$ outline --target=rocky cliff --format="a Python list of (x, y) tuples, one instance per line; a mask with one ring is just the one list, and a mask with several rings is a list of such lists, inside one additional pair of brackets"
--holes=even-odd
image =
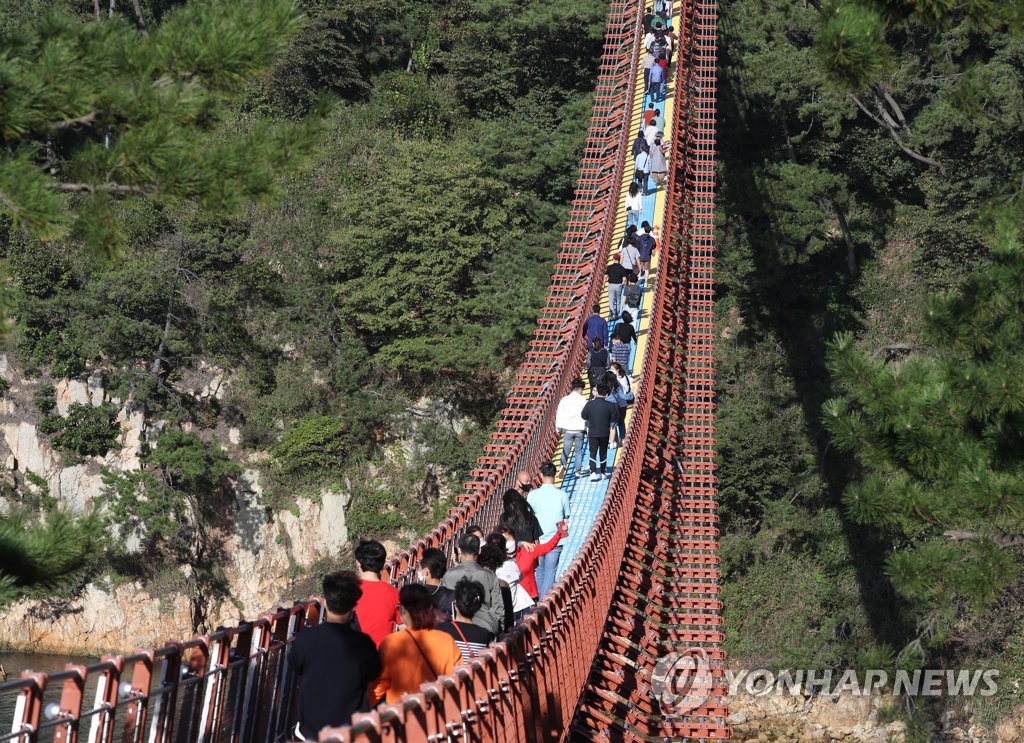
[[(217, 537), (227, 595), (214, 599), (187, 593), (190, 565), (179, 566), (162, 575), (158, 586), (106, 577), (81, 587), (72, 597), (48, 600), (22, 600), (0, 614), (0, 647), (37, 652), (96, 654), (106, 652), (129, 652), (137, 648), (191, 635), (193, 631), (237, 622), (297, 597), (292, 579), (320, 559), (336, 557), (348, 540), (345, 515), (349, 494), (324, 490), (312, 499), (300, 499), (291, 511), (273, 512), (263, 504), (259, 470), (251, 464), (262, 457), (239, 448), (237, 430), (199, 431), (190, 430), (206, 439), (217, 433), (236, 461), (250, 463), (235, 480), (235, 502), (227, 528), (220, 528)], [(56, 413), (66, 415), (72, 405), (117, 406), (118, 444), (104, 456), (84, 457), (70, 464), (39, 429), (40, 415), (32, 400), (42, 381), (26, 377), (4, 356), (0, 356), (0, 374), (8, 387), (0, 404), (0, 460), (9, 493), (19, 489), (40, 493), (45, 488), (63, 509), (79, 514), (102, 508), (103, 469), (119, 474), (141, 468), (141, 452), (169, 423), (163, 420), (151, 420), (129, 400), (120, 400), (106, 392), (102, 370), (95, 370), (79, 379), (55, 380)], [(198, 399), (223, 397), (229, 386), (222, 371), (209, 366), (200, 369), (189, 392)], [(7, 512), (14, 503), (0, 495), (0, 514)]]

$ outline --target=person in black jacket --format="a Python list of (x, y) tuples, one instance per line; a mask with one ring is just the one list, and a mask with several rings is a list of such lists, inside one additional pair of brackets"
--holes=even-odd
[(604, 342), (599, 338), (593, 338), (593, 347), (588, 356), (587, 371), (590, 384), (592, 388), (596, 388), (597, 384), (608, 368), (610, 361), (608, 352), (604, 346)]
[(296, 635), (289, 652), (289, 666), (301, 678), (295, 731), (299, 740), (315, 740), (321, 728), (348, 724), (353, 713), (369, 711), (368, 688), (381, 675), (382, 663), (372, 638), (351, 626), (356, 603), (362, 594), (360, 580), (354, 573), (345, 571), (326, 575), (322, 581), (326, 607), (326, 620), (322, 624), (301, 630)]
[[(607, 479), (606, 464), (608, 448), (615, 445), (615, 429), (619, 415), (618, 405), (605, 399), (612, 391), (602, 380), (596, 387), (598, 397), (589, 401), (584, 407), (580, 417), (587, 421), (590, 457), (591, 481), (597, 481), (602, 478)], [(598, 471), (598, 460), (601, 464)]]

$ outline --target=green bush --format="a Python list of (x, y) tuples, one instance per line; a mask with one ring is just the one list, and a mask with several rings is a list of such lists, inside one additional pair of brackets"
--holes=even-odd
[(45, 416), (49, 415), (56, 408), (56, 394), (54, 385), (50, 384), (43, 384), (38, 387), (33, 397), (33, 401), (38, 410)]
[(81, 456), (103, 456), (110, 450), (118, 446), (120, 429), (114, 420), (118, 410), (115, 405), (107, 403), (97, 407), (77, 403), (71, 405), (67, 416), (51, 415), (47, 416), (40, 425), (40, 430), (52, 436), (54, 446), (59, 450)]

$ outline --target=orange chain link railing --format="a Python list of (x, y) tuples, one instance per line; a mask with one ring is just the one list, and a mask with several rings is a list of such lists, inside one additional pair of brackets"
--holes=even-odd
[(649, 342), (655, 350), (654, 402), (644, 435), (643, 474), (605, 628), (573, 726), (574, 737), (620, 740), (707, 740), (728, 738), (724, 657), (719, 578), (717, 496), (715, 472), (714, 291), (714, 188), (716, 69), (716, 3), (711, 0), (683, 0), (672, 143), (677, 155), (671, 164), (663, 251), (659, 273), (664, 278), (656, 297), (663, 310), (654, 314)]
[[(15, 696), (11, 731), (0, 733), (0, 742), (77, 741), (80, 734), (90, 741), (274, 741), (286, 738), (294, 691), (285, 651), (296, 631), (322, 620), (322, 606), (316, 600), (262, 615), (253, 622), (122, 658), (111, 655), (88, 667), (74, 665), (56, 674), (27, 673), (17, 681), (0, 686), (0, 696)], [(639, 0), (611, 3), (591, 120), (581, 162), (581, 172), (546, 303), (492, 438), (449, 516), (427, 537), (389, 562), (389, 576), (397, 586), (409, 581), (422, 550), (437, 545), (453, 555), (456, 538), (470, 521), (490, 525), (497, 522), (503, 493), (522, 469), (533, 471), (548, 457), (556, 438), (553, 422), (555, 404), (581, 370), (584, 354), (582, 326), (588, 307), (600, 296), (615, 218), (616, 199), (625, 164), (619, 154), (627, 148), (635, 79), (641, 8)], [(516, 733), (493, 730), (495, 740), (547, 739), (553, 730), (565, 730), (586, 673), (578, 668), (569, 687), (552, 683), (555, 673), (537, 662), (538, 677), (531, 674), (540, 647), (563, 646), (571, 634), (558, 631), (573, 621), (565, 608), (576, 605), (588, 571), (575, 571), (532, 621), (488, 654), (487, 667), (465, 668), (410, 700), (402, 709), (386, 708), (360, 719), (353, 734), (364, 738), (403, 737), (411, 741), (455, 735), (460, 724), (488, 727), (500, 708)], [(572, 645), (577, 664), (595, 647), (599, 625), (594, 623), (584, 646)], [(483, 698), (476, 697), (482, 682), (489, 691)], [(503, 703), (490, 697), (504, 690)], [(614, 575), (604, 577), (609, 590)]]

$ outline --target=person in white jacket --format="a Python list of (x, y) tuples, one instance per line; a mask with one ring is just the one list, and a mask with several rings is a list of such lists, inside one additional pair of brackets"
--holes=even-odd
[(575, 378), (571, 384), (571, 391), (560, 400), (556, 410), (555, 421), (556, 428), (563, 436), (563, 450), (561, 458), (561, 467), (564, 472), (570, 453), (573, 453), (573, 475), (579, 478), (589, 473), (581, 469), (583, 462), (584, 433), (587, 426), (581, 416), (581, 412), (587, 401), (583, 394), (584, 384), (581, 378)]
[(626, 211), (627, 215), (626, 226), (634, 226), (638, 228), (643, 207), (643, 198), (640, 192), (639, 184), (634, 182), (630, 184), (626, 201)]

